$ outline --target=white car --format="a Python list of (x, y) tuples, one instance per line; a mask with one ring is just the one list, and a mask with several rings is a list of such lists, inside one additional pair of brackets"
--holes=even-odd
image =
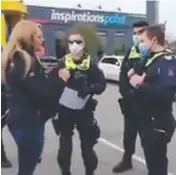
[(119, 80), (120, 70), (123, 58), (125, 57), (123, 56), (119, 56), (111, 55), (113, 56), (108, 55), (110, 56), (103, 56), (100, 60), (98, 64), (98, 66), (103, 72), (106, 79), (107, 80), (115, 81), (118, 82)]

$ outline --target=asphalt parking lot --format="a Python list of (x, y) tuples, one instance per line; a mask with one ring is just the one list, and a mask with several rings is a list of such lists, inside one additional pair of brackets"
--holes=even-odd
[[(118, 86), (115, 84), (109, 84), (104, 94), (99, 97), (99, 104), (96, 111), (96, 118), (97, 118), (102, 131), (102, 134), (98, 144), (97, 144), (95, 148), (97, 152), (99, 159), (99, 166), (95, 174), (98, 175), (112, 175), (112, 168), (115, 164), (119, 162), (122, 156), (123, 152), (122, 146), (123, 134), (123, 116), (122, 116), (118, 105), (117, 100), (119, 96), (118, 90)], [(58, 145), (58, 139), (55, 134), (53, 130), (52, 126), (49, 121), (46, 126), (46, 137), (44, 150), (41, 164), (39, 164), (35, 173), (37, 175), (50, 175), (48, 174), (56, 175), (60, 175), (60, 171), (58, 166), (56, 160)], [(3, 134), (5, 145), (9, 159), (13, 162), (13, 168), (7, 170), (2, 168), (2, 175), (12, 175), (17, 174), (17, 153), (16, 146), (9, 133), (6, 127)], [(143, 157), (143, 151), (142, 151), (139, 139), (138, 138), (136, 146), (136, 151), (133, 162), (134, 166), (133, 170), (124, 173), (124, 175), (147, 175), (145, 164)], [(80, 150), (79, 140), (76, 132), (75, 131), (74, 142), (74, 152), (72, 158), (72, 171), (73, 175), (84, 175), (84, 169), (81, 157)], [(170, 143), (168, 147), (169, 169), (170, 175), (176, 175), (176, 168), (175, 164), (176, 160), (176, 135), (175, 133), (172, 143)], [(174, 105), (174, 114), (176, 117), (176, 102)]]

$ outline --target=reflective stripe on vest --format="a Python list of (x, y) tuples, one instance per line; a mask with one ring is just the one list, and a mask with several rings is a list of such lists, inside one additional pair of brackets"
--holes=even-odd
[(88, 54), (87, 58), (84, 59), (81, 64), (78, 64), (78, 65), (74, 63), (74, 62), (71, 56), (70, 55), (66, 55), (65, 58), (65, 68), (69, 70), (74, 70), (78, 69), (79, 70), (83, 70), (84, 71), (89, 69), (91, 60), (90, 56)]
[(161, 56), (169, 54), (166, 52), (161, 52), (154, 55), (154, 56), (149, 59), (148, 60), (145, 65), (145, 67), (147, 67), (151, 65), (157, 58)]
[(141, 56), (139, 52), (138, 53), (135, 46), (133, 46), (130, 51), (129, 59), (140, 59)]

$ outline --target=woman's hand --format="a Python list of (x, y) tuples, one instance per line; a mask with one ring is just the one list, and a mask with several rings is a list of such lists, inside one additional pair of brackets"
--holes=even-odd
[(70, 77), (70, 73), (67, 69), (63, 68), (62, 70), (61, 68), (58, 72), (58, 74), (59, 78), (60, 78), (66, 82), (67, 82)]

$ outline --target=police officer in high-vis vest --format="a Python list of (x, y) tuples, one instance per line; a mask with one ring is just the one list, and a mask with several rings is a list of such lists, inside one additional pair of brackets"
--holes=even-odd
[(142, 122), (140, 122), (140, 131), (142, 134), (142, 140), (144, 152), (148, 170), (148, 175), (167, 175), (168, 173), (167, 145), (171, 140), (176, 126), (176, 122), (173, 116), (172, 111), (172, 106), (174, 98), (174, 94), (176, 93), (176, 57), (171, 53), (165, 50), (164, 45), (165, 37), (164, 32), (160, 26), (152, 26), (145, 28), (141, 35), (140, 51), (143, 58), (147, 59), (144, 72), (142, 74), (138, 74), (134, 69), (130, 70), (128, 75), (130, 80), (130, 85), (134, 87), (137, 95), (140, 101), (141, 107), (143, 111), (143, 115), (141, 117)]
[(94, 117), (94, 110), (96, 105), (96, 101), (91, 98), (95, 94), (100, 95), (104, 91), (106, 86), (106, 82), (103, 73), (98, 69), (97, 65), (93, 64), (92, 60), (90, 55), (84, 52), (85, 46), (85, 41), (83, 36), (78, 32), (72, 32), (68, 39), (68, 44), (70, 53), (66, 55), (59, 63), (59, 78), (65, 82), (62, 95), (59, 100), (59, 115), (57, 131), (60, 135), (60, 143), (58, 155), (58, 161), (63, 175), (70, 175), (71, 158), (72, 152), (72, 136), (75, 127), (79, 133), (79, 136), (81, 143), (82, 159), (83, 157), (86, 173), (86, 175), (93, 175), (96, 168), (98, 164), (98, 160), (95, 152), (93, 148), (96, 143), (100, 135), (100, 130)]
[(132, 155), (134, 154), (135, 150), (135, 144), (138, 131), (138, 127), (137, 126), (138, 122), (137, 121), (140, 116), (140, 112), (136, 103), (136, 98), (134, 94), (134, 89), (129, 83), (129, 81), (127, 75), (128, 71), (132, 68), (133, 68), (134, 64), (140, 60), (141, 58), (138, 46), (139, 41), (140, 41), (139, 37), (140, 31), (149, 24), (145, 21), (140, 21), (138, 22), (133, 24), (133, 46), (131, 47), (126, 55), (122, 64), (120, 77), (119, 88), (120, 93), (122, 96), (122, 98), (118, 100), (121, 108), (121, 110), (124, 116), (124, 132), (123, 139), (124, 149), (125, 151), (121, 162), (116, 165), (113, 169), (113, 172), (116, 173), (123, 172), (132, 168)]

